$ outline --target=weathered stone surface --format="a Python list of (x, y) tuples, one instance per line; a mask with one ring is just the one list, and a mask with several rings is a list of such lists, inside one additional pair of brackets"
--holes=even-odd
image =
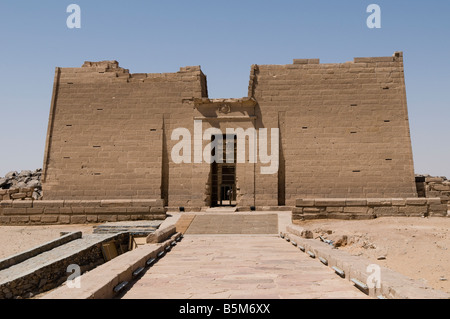
[(423, 205), (427, 204), (427, 199), (425, 198), (407, 198), (406, 200), (406, 204), (409, 205)]
[[(210, 206), (213, 187), (209, 187), (212, 167), (207, 163), (174, 163), (169, 156), (176, 142), (169, 139), (173, 129), (183, 127), (193, 133), (194, 127), (193, 118), (208, 119), (202, 122), (202, 132), (212, 127), (248, 129), (254, 127), (253, 118), (264, 118), (264, 128), (280, 128), (283, 138), (282, 146), (284, 165), (280, 166), (279, 174), (261, 174), (260, 164), (244, 163), (237, 165), (236, 205), (240, 207), (259, 207), (296, 206), (296, 198), (373, 198), (389, 196), (396, 197), (413, 197), (417, 195), (414, 182), (412, 158), (404, 83), (403, 57), (357, 58), (354, 62), (320, 64), (319, 59), (295, 59), (292, 65), (252, 65), (251, 70), (248, 97), (240, 99), (208, 99), (206, 77), (199, 66), (187, 66), (174, 73), (134, 74), (119, 66), (117, 62), (88, 62), (79, 68), (57, 68), (55, 78), (58, 96), (52, 106), (47, 141), (44, 195), (46, 199), (112, 200), (122, 198), (145, 199), (158, 198), (156, 206), (184, 207), (185, 211)], [(75, 138), (78, 145), (84, 145), (82, 157), (78, 146), (63, 142)], [(339, 203), (322, 203), (324, 207), (339, 207)], [(354, 129), (356, 117), (363, 132)], [(367, 116), (368, 108), (374, 112), (373, 116)], [(361, 206), (363, 202), (354, 202), (354, 206)], [(112, 141), (110, 132), (117, 132)], [(86, 134), (87, 128), (96, 134)], [(298, 142), (303, 147), (291, 147)], [(334, 142), (329, 142), (332, 134)]]
[(380, 207), (374, 207), (374, 214), (378, 216), (397, 216), (399, 212), (399, 208), (397, 206), (387, 207), (382, 206)]
[(301, 207), (314, 206), (315, 203), (314, 199), (296, 199), (296, 205), (297, 207)]
[(159, 229), (153, 233), (147, 236), (146, 242), (149, 243), (157, 243), (161, 242), (165, 240), (169, 237), (176, 233), (176, 227), (175, 225), (171, 225), (162, 229)]

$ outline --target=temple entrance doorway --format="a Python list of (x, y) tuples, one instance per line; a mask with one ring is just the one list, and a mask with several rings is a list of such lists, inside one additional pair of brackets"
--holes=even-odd
[[(223, 143), (218, 143), (216, 147), (222, 147), (223, 153), (222, 161), (214, 161), (211, 165), (211, 207), (226, 206), (236, 206), (236, 149), (237, 139), (236, 135), (230, 135), (224, 134), (222, 138)], [(215, 156), (216, 149), (213, 147), (211, 156)], [(212, 137), (212, 142), (217, 138), (214, 134)]]

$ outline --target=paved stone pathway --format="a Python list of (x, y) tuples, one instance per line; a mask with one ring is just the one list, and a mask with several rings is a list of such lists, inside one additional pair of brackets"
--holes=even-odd
[(186, 299), (190, 298), (201, 299), (274, 299), (353, 298), (368, 298), (347, 280), (339, 277), (330, 268), (325, 266), (317, 260), (310, 257), (289, 243), (275, 235), (193, 235), (185, 234), (184, 239), (180, 242), (164, 257), (142, 275), (121, 297), (125, 299)]

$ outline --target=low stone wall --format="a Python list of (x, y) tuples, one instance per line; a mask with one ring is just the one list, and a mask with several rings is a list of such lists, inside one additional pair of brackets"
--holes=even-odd
[(78, 224), (104, 222), (110, 222), (136, 220), (164, 220), (166, 216), (163, 199), (155, 199), (153, 200), (51, 200), (8, 200), (0, 202), (0, 224), (14, 225), (19, 224)]
[(292, 212), (292, 221), (323, 218), (336, 219), (370, 219), (382, 216), (447, 216), (447, 204), (442, 201), (441, 198), (392, 198), (342, 199), (296, 199), (296, 206)]

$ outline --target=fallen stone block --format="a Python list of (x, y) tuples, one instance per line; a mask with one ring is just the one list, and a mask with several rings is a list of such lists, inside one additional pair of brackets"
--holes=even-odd
[(156, 230), (154, 233), (148, 235), (146, 241), (148, 243), (159, 243), (165, 240), (169, 237), (176, 233), (176, 227), (175, 225), (171, 225), (167, 227), (164, 227), (166, 228)]
[(306, 238), (309, 239), (313, 238), (313, 232), (310, 230), (309, 230), (297, 225), (288, 225), (286, 229), (287, 231), (288, 232), (289, 232), (300, 237)]

